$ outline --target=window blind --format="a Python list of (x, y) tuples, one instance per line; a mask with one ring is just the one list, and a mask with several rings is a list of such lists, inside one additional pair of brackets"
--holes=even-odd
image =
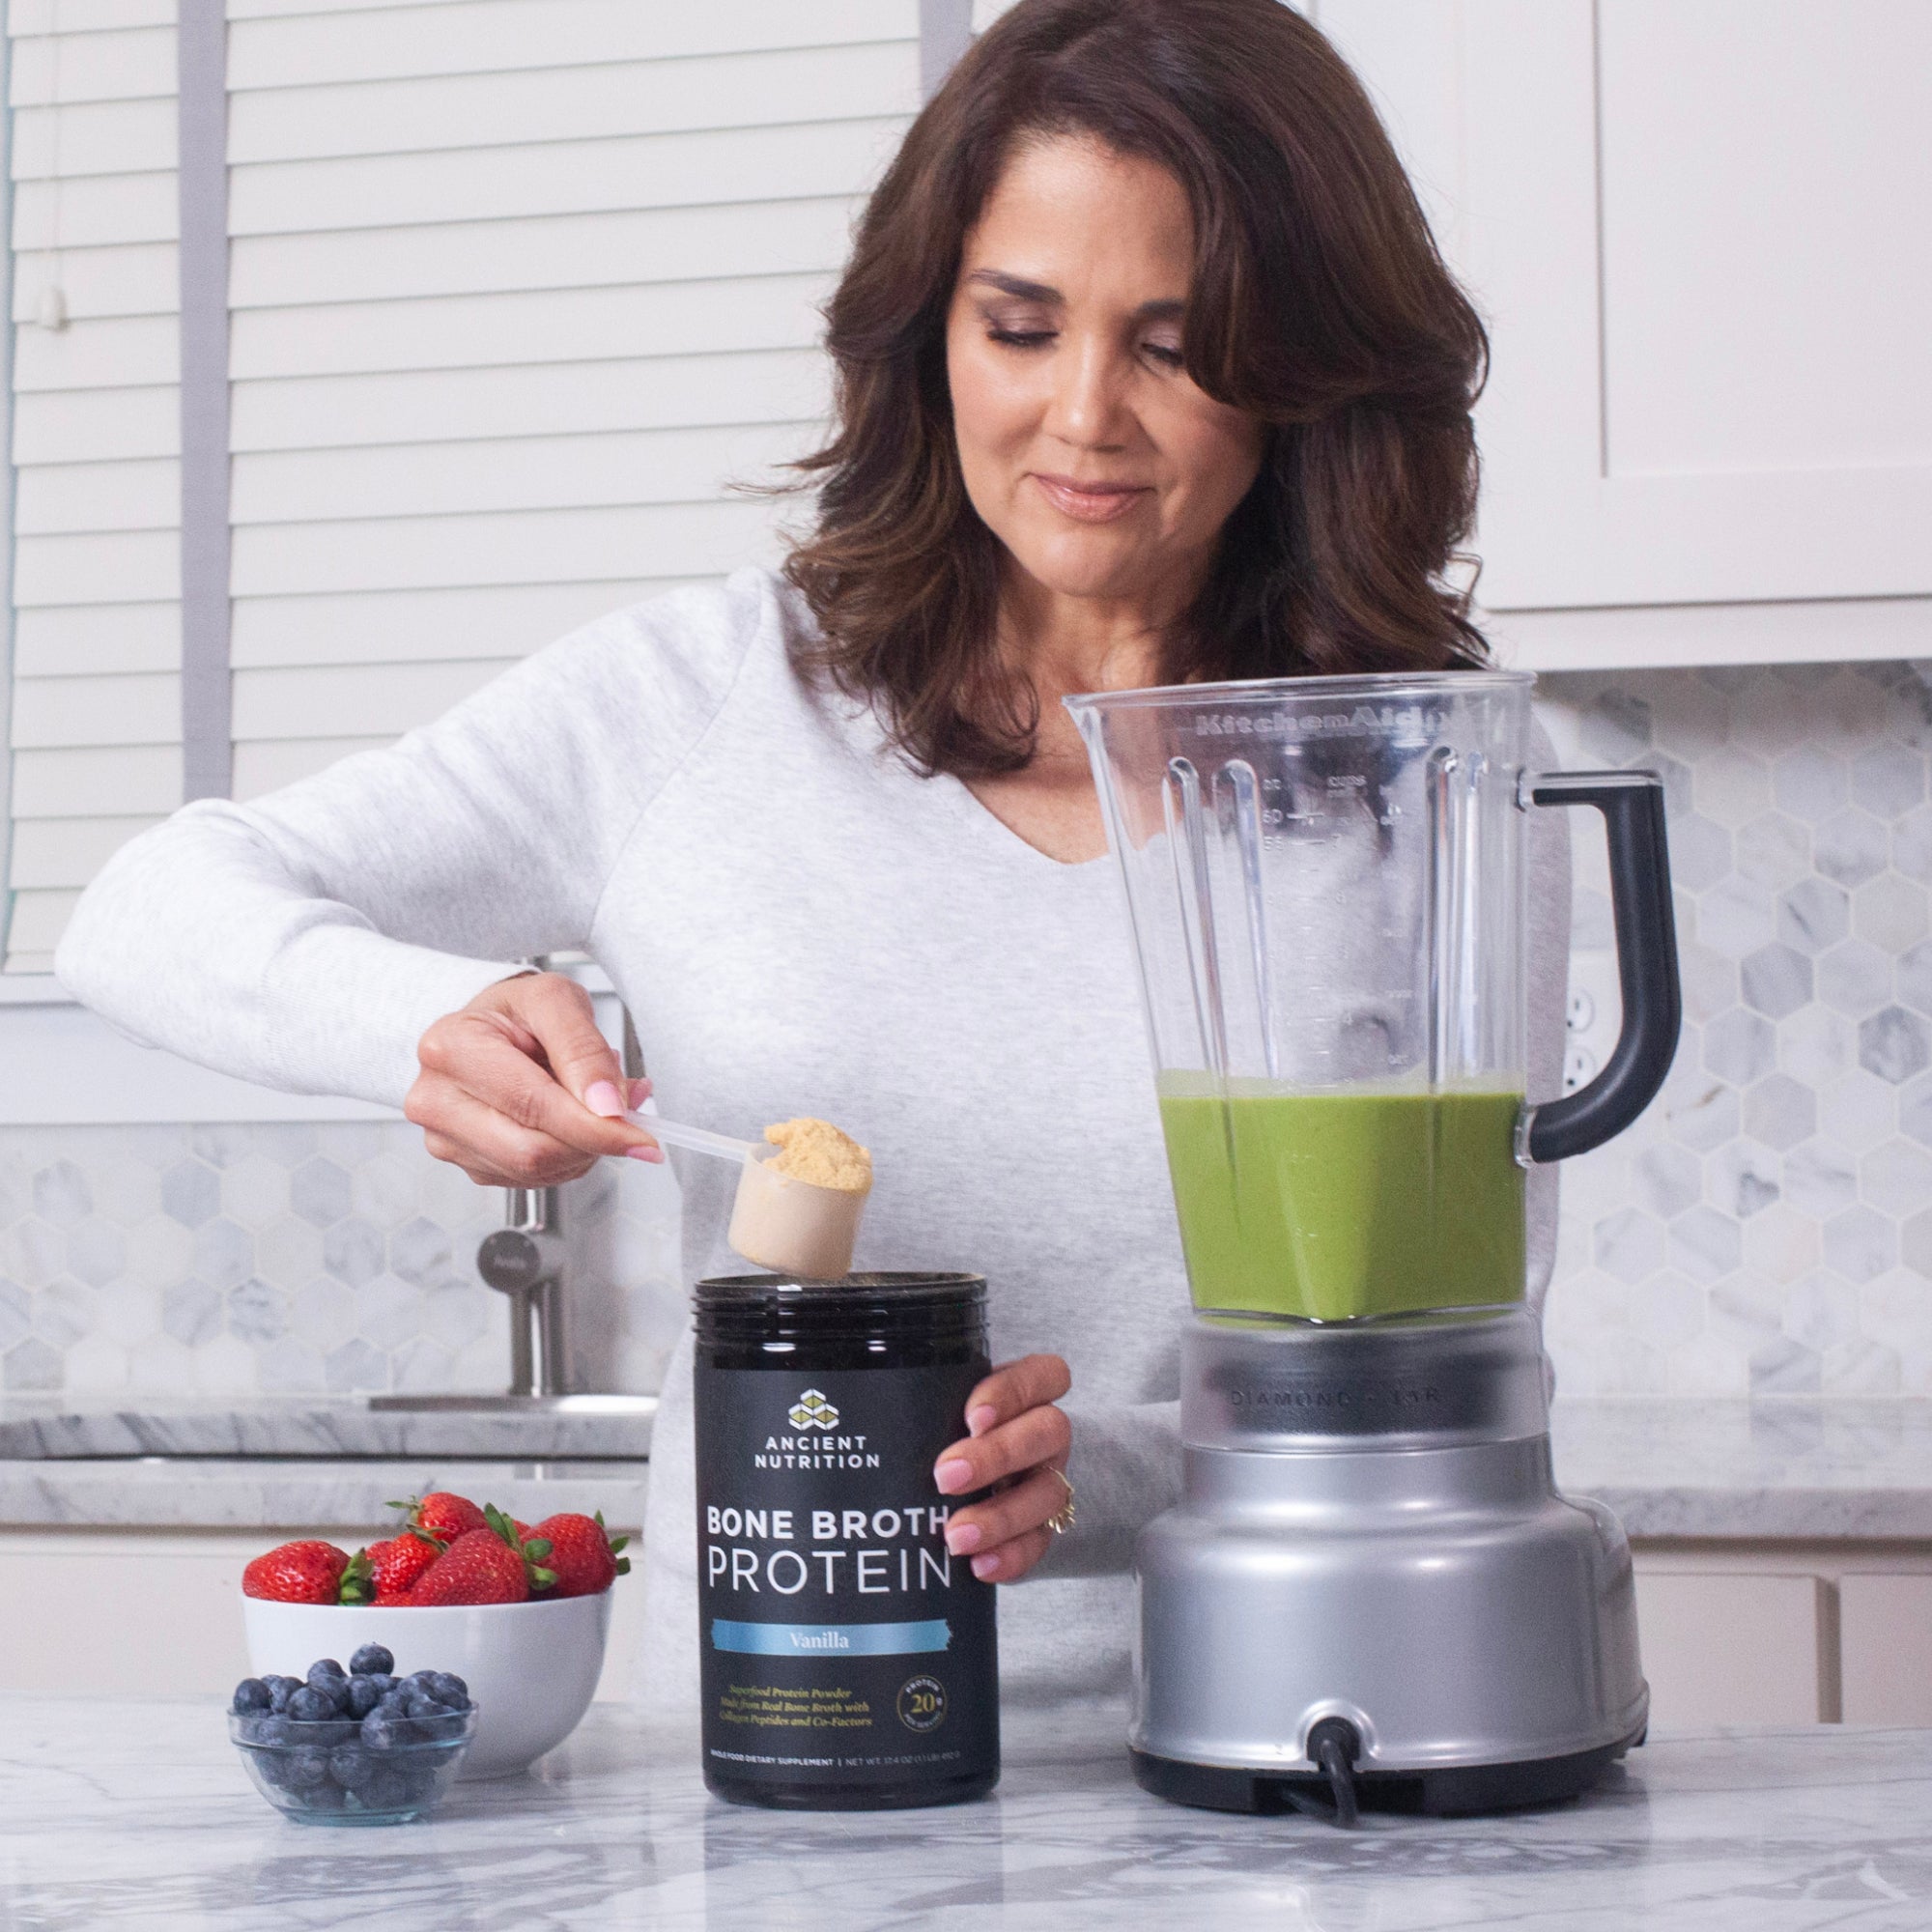
[[(777, 554), (781, 506), (731, 493), (810, 445), (826, 407), (818, 318), (862, 199), (918, 106), (918, 0), (739, 0), (710, 9), (639, 6), (633, 0), (229, 0), (228, 16), (233, 733), (237, 796), (253, 796), (432, 717), (522, 654), (613, 605)], [(156, 0), (13, 0), (18, 424), (14, 970), (43, 967), (73, 897), (109, 850), (180, 800), (173, 12)], [(50, 287), (63, 291), (70, 321), (57, 332), (32, 324)]]

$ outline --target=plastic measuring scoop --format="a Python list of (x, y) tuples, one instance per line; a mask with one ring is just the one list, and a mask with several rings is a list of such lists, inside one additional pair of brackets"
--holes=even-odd
[(850, 1273), (854, 1245), (868, 1191), (827, 1187), (780, 1171), (767, 1156), (774, 1151), (767, 1144), (750, 1142), (668, 1121), (654, 1114), (630, 1114), (625, 1117), (664, 1143), (735, 1163), (741, 1168), (726, 1240), (732, 1250), (757, 1266), (812, 1279), (834, 1279)]

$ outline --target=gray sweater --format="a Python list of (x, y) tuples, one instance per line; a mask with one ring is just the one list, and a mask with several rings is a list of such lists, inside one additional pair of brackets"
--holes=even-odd
[[(614, 614), (526, 660), (433, 724), (254, 804), (196, 803), (123, 848), (84, 896), (56, 959), (63, 982), (139, 1038), (261, 1083), (400, 1104), (423, 1030), (531, 954), (583, 948), (602, 963), (635, 1016), (664, 1113), (743, 1137), (801, 1112), (837, 1121), (873, 1151), (878, 1177), (855, 1264), (976, 1269), (988, 1277), (995, 1355), (1056, 1350), (1070, 1360), (1079, 1526), (1002, 1605), (1003, 1679), (1010, 1695), (1047, 1697), (1118, 1688), (1127, 1667), (1131, 1537), (1177, 1491), (1177, 1340), (1187, 1297), (1134, 978), (1110, 859), (1062, 866), (1022, 842), (952, 778), (922, 780), (888, 753), (869, 712), (810, 694), (791, 672), (784, 639), (805, 616), (770, 572), (752, 571)], [(648, 1642), (639, 1682), (661, 1709), (695, 1706), (696, 1619), (688, 1330), (668, 1372), (653, 1453), (645, 1546)], [(1531, 1095), (1559, 1086), (1568, 935), (1568, 850), (1561, 813), (1532, 815)], [(730, 1175), (720, 1163), (679, 1156), (686, 1278), (743, 1268), (723, 1245)], [(1531, 1177), (1530, 1286), (1540, 1295), (1554, 1255), (1554, 1175)]]

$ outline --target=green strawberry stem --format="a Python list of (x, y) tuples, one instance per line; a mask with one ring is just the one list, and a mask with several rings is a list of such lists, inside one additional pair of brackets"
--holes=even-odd
[(374, 1593), (373, 1566), (365, 1548), (357, 1549), (345, 1569), (339, 1582), (337, 1602), (343, 1605), (361, 1605), (372, 1601)]
[(520, 1540), (515, 1520), (493, 1504), (485, 1504), (484, 1513), (488, 1527), (523, 1558), (529, 1586), (534, 1592), (548, 1588), (557, 1580), (556, 1573), (540, 1565), (539, 1559), (550, 1555), (553, 1546), (549, 1539), (537, 1537)]

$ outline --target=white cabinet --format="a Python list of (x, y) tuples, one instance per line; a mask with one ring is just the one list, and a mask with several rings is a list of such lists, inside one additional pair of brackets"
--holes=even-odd
[(1842, 1715), (1846, 1722), (1904, 1725), (1932, 1725), (1932, 1574), (1846, 1573), (1837, 1581), (1842, 1657)]
[(1816, 1722), (1827, 1715), (1821, 1701), (1821, 1636), (1828, 1626), (1828, 1585), (1809, 1575), (1660, 1574), (1640, 1566), (1636, 1579), (1641, 1658), (1652, 1697), (1652, 1722), (1672, 1730), (1740, 1723), (1793, 1725)]
[(1932, 653), (1932, 359), (1923, 346), (1932, 293), (1932, 8), (1915, 0), (1319, 0), (1310, 10), (1370, 84), (1409, 163), (1445, 250), (1492, 322), (1494, 370), (1478, 416), (1485, 463), (1480, 598), (1520, 662), (1557, 666)]
[(1652, 1690), (1652, 1722), (1673, 1732), (1720, 1724), (1788, 1724), (1820, 1721), (1887, 1725), (1932, 1725), (1932, 1546), (1921, 1544), (1746, 1542), (1639, 1542), (1634, 1545), (1641, 1659)]

